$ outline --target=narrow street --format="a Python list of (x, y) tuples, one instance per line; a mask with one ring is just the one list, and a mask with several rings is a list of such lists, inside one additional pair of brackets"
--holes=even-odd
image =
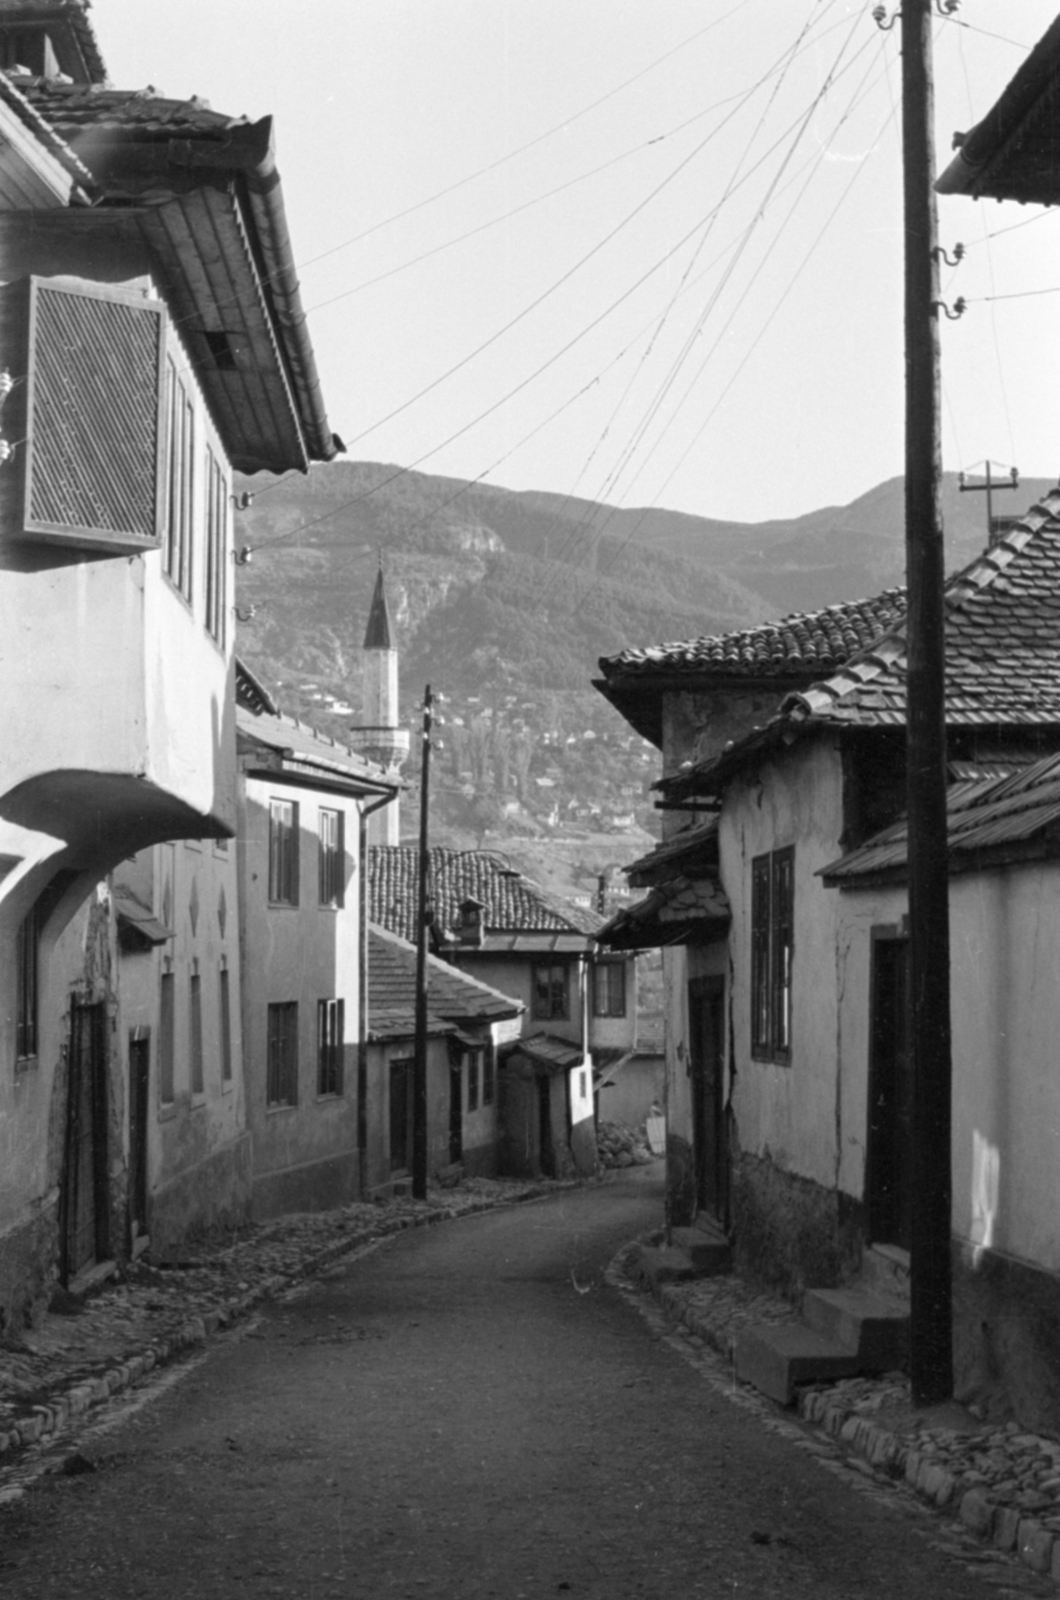
[(907, 1600), (1039, 1592), (1015, 1565), (983, 1565), (941, 1547), (939, 1525), (894, 1494), (892, 1504), (850, 1486), (719, 1392), (603, 1279), (615, 1250), (658, 1218), (661, 1186), (658, 1167), (627, 1172), (609, 1184), (397, 1236), (215, 1344), (201, 1362), (120, 1426), (85, 1436), (81, 1448), (96, 1470), (39, 1479), (23, 1498), (0, 1510), (0, 1588), (5, 1596), (112, 1600), (276, 1596), (460, 1596), (464, 1600), (530, 1600), (559, 1593), (612, 1600), (638, 1596), (860, 1597), (901, 1595)]

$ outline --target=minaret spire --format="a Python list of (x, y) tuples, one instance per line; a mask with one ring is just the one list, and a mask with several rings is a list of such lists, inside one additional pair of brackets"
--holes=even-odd
[[(362, 722), (351, 728), (351, 741), (354, 749), (382, 766), (389, 777), (397, 778), (409, 752), (410, 733), (399, 725), (398, 658), (395, 633), (388, 605), (381, 550), (378, 571), (369, 611), (362, 653)], [(369, 842), (373, 844), (397, 844), (399, 840), (399, 804), (396, 800), (372, 815), (369, 821)]]

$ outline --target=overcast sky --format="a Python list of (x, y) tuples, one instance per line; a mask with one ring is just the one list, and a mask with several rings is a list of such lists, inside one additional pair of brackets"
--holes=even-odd
[[(350, 456), (495, 483), (756, 521), (846, 502), (902, 469), (902, 367), (898, 29), (881, 33), (859, 0), (117, 0), (94, 0), (92, 16), (114, 85), (204, 98), (225, 114), (274, 117), (284, 196), (332, 426), (347, 440)], [(1060, 305), (1060, 283), (1060, 221), (1039, 208), (940, 199), (940, 238), (968, 253), (943, 290), (970, 302), (962, 321), (943, 324), (944, 455), (947, 468), (971, 468), (988, 456), (1029, 476), (1060, 474), (1057, 406), (1048, 376)], [(964, 0), (955, 20), (939, 20), (935, 48), (938, 166), (949, 161), (952, 133), (980, 119), (1057, 12), (1057, 0)]]

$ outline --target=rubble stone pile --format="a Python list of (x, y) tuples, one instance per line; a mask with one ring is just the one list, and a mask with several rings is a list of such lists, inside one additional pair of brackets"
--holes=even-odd
[(602, 1167), (612, 1169), (648, 1164), (655, 1159), (649, 1147), (645, 1127), (636, 1128), (623, 1123), (600, 1121), (597, 1126), (597, 1143), (598, 1157)]

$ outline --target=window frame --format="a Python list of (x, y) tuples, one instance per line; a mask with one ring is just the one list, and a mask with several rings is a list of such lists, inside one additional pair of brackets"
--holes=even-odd
[(195, 413), (194, 400), (178, 370), (174, 357), (171, 353), (166, 359), (164, 421), (163, 430), (165, 445), (164, 491), (164, 517), (161, 542), (164, 573), (169, 581), (190, 607), (192, 602), (194, 578), (193, 542), (194, 538), (195, 450)]
[[(345, 812), (340, 808), (319, 807), (318, 816), (318, 901), (321, 908), (339, 910), (345, 907)], [(334, 839), (325, 839), (325, 818), (329, 825), (334, 822)]]
[(794, 939), (794, 845), (755, 856), (752, 860), (750, 949), (751, 990), (750, 999), (751, 1053), (753, 1059), (784, 1064), (790, 1062), (792, 1025), (792, 982)]
[(597, 959), (592, 964), (592, 1014), (594, 1018), (626, 1018), (628, 1006), (625, 959)]
[(189, 975), (188, 995), (190, 1092), (193, 1100), (202, 1100), (205, 1095), (205, 1069), (201, 975), (196, 971)]
[[(268, 865), (268, 903), (275, 907), (297, 907), (299, 903), (300, 827), (299, 802), (278, 797), (269, 797)], [(284, 811), (289, 813), (285, 821), (279, 814)]]
[(226, 965), (221, 965), (218, 975), (218, 995), (220, 1034), (222, 1084), (230, 1087), (233, 1077), (231, 991), (229, 969)]
[[(536, 1020), (570, 1020), (570, 962), (554, 960), (538, 960), (533, 963), (531, 973), (531, 1015)], [(547, 995), (543, 992), (540, 974), (548, 973), (546, 981)], [(562, 993), (557, 993), (556, 973), (561, 975)]]
[(159, 983), (159, 1019), (157, 1056), (159, 1105), (164, 1108), (174, 1105), (176, 1097), (175, 1073), (176, 1057), (175, 1043), (176, 1029), (176, 974), (172, 971), (161, 973)]
[(296, 1107), (298, 1103), (298, 1056), (299, 1006), (297, 1001), (268, 1002), (266, 1036), (266, 1109), (281, 1110)]
[(320, 998), (317, 1003), (317, 1098), (341, 1098), (344, 1093), (344, 1061), (345, 1029), (344, 1000), (340, 998)]
[(496, 1047), (492, 1039), (485, 1046), (483, 1055), (482, 1092), (482, 1107), (487, 1108), (493, 1106), (496, 1098)]
[(22, 921), (16, 933), (16, 1027), (15, 1031), (16, 1053), (16, 1071), (25, 1071), (36, 1062), (39, 1050), (40, 980), (40, 919), (38, 909), (35, 905)]
[(205, 574), (205, 623), (207, 631), (221, 650), (225, 650), (227, 627), (227, 539), (229, 497), (226, 474), (209, 443), (206, 448), (206, 501)]
[(483, 1049), (479, 1047), (467, 1048), (466, 1055), (467, 1070), (466, 1109), (468, 1113), (477, 1112), (480, 1106), (480, 1086), (483, 1074)]

